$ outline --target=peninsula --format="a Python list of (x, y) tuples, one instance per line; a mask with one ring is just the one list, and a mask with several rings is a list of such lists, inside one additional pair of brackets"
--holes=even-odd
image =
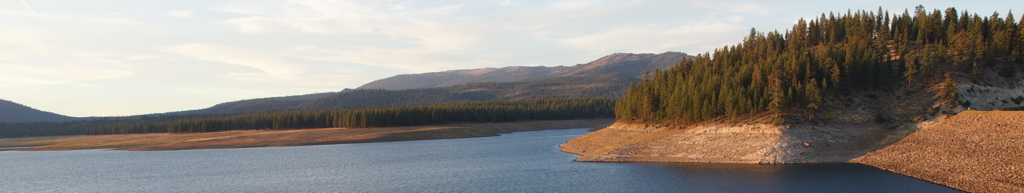
[(1012, 15), (983, 17), (954, 9), (928, 11), (920, 7), (913, 13), (897, 13), (858, 11), (840, 15), (828, 14), (806, 21), (802, 19), (784, 33), (775, 31), (765, 33), (752, 30), (743, 42), (684, 60), (667, 70), (653, 70), (641, 81), (631, 86), (629, 92), (615, 104), (616, 124), (562, 144), (563, 151), (582, 155), (576, 161), (754, 163), (767, 164), (851, 162), (862, 163), (967, 191), (992, 192), (1018, 192), (1024, 187), (1019, 164), (1022, 153), (1020, 112), (979, 112), (970, 110), (1020, 110), (1024, 104), (1024, 79), (1021, 70), (1024, 53), (1024, 33)]

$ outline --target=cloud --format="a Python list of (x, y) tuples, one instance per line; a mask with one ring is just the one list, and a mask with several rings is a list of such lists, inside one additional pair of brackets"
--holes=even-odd
[(243, 33), (256, 34), (284, 31), (294, 31), (306, 33), (344, 35), (345, 34), (381, 34), (396, 38), (409, 39), (416, 44), (433, 49), (463, 49), (468, 43), (478, 39), (477, 34), (471, 32), (474, 24), (472, 20), (450, 16), (461, 9), (463, 5), (449, 5), (411, 9), (406, 1), (372, 2), (342, 1), (295, 1), (277, 1), (269, 3), (246, 3), (226, 4), (219, 6), (214, 10), (235, 13), (248, 14), (249, 16), (227, 19), (222, 23), (234, 26)]
[(13, 28), (0, 32), (0, 82), (6, 83), (10, 86), (27, 85), (56, 85), (71, 84), (86, 85), (84, 81), (113, 79), (134, 76), (134, 71), (119, 59), (124, 55), (119, 54), (82, 51), (63, 47), (49, 41), (62, 36), (46, 32), (41, 32), (29, 29)]
[(738, 25), (722, 23), (713, 23), (704, 25), (684, 26), (671, 28), (659, 27), (630, 27), (618, 28), (596, 33), (562, 39), (558, 41), (565, 45), (581, 49), (585, 49), (606, 52), (624, 52), (657, 53), (673, 50), (686, 49), (692, 47), (703, 47), (709, 43), (716, 42), (721, 42), (735, 39), (735, 32), (744, 28)]
[(191, 44), (182, 44), (158, 48), (158, 50), (187, 56), (195, 59), (220, 62), (250, 67), (257, 69), (267, 74), (278, 75), (299, 75), (305, 73), (308, 69), (303, 65), (291, 63), (281, 58), (281, 56), (274, 53), (256, 49), (231, 46), (212, 44), (189, 43)]
[(364, 80), (358, 74), (360, 70), (334, 65), (309, 65), (319, 61), (312, 61), (288, 55), (288, 53), (279, 51), (269, 51), (257, 49), (214, 44), (189, 43), (157, 48), (157, 50), (181, 55), (198, 60), (211, 61), (248, 67), (258, 70), (260, 72), (243, 72), (233, 71), (221, 72), (220, 78), (249, 82), (287, 84), (312, 86), (337, 85), (347, 85)]
[(5, 63), (0, 63), (0, 82), (16, 85), (61, 85), (66, 84), (89, 85), (83, 81), (114, 79), (133, 76), (134, 72), (125, 68), (101, 64), (87, 63), (74, 63), (55, 66), (45, 66), (29, 64)]
[(769, 9), (762, 6), (757, 2), (745, 1), (694, 1), (691, 5), (705, 9), (711, 10), (722, 11), (728, 10), (729, 11), (746, 14), (757, 14), (761, 15), (769, 13)]
[(374, 33), (379, 30), (383, 30), (391, 23), (398, 19), (399, 15), (406, 14), (401, 10), (389, 9), (396, 6), (387, 6), (383, 3), (379, 2), (329, 1), (279, 1), (259, 4), (255, 3), (238, 3), (221, 5), (214, 10), (236, 13), (249, 14), (250, 16), (239, 18), (227, 19), (224, 23), (237, 26), (244, 33), (266, 33), (281, 30), (295, 30), (300, 32), (329, 34), (336, 33)]
[(42, 32), (35, 30), (24, 28), (12, 28), (0, 32), (0, 57), (0, 61), (7, 60), (17, 60), (50, 55), (59, 51), (56, 47), (45, 41), (58, 35), (47, 32)]
[(190, 10), (171, 10), (173, 11), (168, 11), (166, 14), (173, 17), (186, 19), (193, 18), (195, 17), (193, 12)]

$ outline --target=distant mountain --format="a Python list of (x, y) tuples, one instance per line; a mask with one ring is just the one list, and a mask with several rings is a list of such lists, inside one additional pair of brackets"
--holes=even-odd
[(609, 55), (588, 63), (568, 67), (564, 66), (548, 67), (514, 67), (459, 70), (418, 74), (399, 75), (367, 83), (355, 90), (292, 96), (251, 99), (223, 103), (203, 109), (175, 112), (170, 114), (213, 114), (236, 113), (271, 110), (351, 108), (374, 107), (416, 104), (429, 104), (459, 101), (473, 101), (530, 98), (591, 97), (621, 97), (630, 82), (638, 81), (644, 72), (656, 69), (665, 69), (690, 56), (679, 52), (667, 52), (660, 54), (640, 54), (618, 53)]
[(618, 74), (607, 74), (595, 76), (578, 76), (560, 77), (522, 82), (510, 82), (498, 83), (494, 82), (474, 83), (438, 88), (428, 88), (397, 90), (371, 89), (363, 89), (340, 93), (316, 99), (299, 105), (296, 109), (348, 109), (374, 107), (432, 104), (462, 101), (480, 101), (537, 98), (567, 98), (590, 97), (618, 98), (623, 96), (632, 82), (641, 81), (639, 79)]
[(301, 104), (305, 103), (318, 98), (324, 97), (343, 92), (349, 91), (351, 89), (346, 89), (340, 92), (331, 92), (289, 96), (251, 99), (221, 103), (208, 108), (195, 110), (173, 112), (170, 114), (217, 114), (234, 113), (260, 111), (278, 109), (289, 109), (294, 108)]
[(641, 78), (645, 72), (657, 69), (665, 69), (676, 64), (684, 58), (693, 57), (684, 53), (676, 52), (668, 52), (660, 54), (641, 54), (619, 53), (606, 56), (592, 62), (568, 67), (564, 66), (548, 67), (517, 67), (491, 68), (464, 70), (455, 70), (439, 72), (399, 75), (370, 82), (356, 89), (380, 89), (393, 90), (442, 87), (481, 82), (514, 82), (538, 80), (548, 78), (574, 76), (589, 76), (609, 74), (618, 74), (635, 78)]
[(16, 123), (25, 122), (58, 122), (78, 120), (81, 118), (71, 117), (53, 113), (39, 110), (6, 100), (0, 99), (0, 122), (12, 122)]

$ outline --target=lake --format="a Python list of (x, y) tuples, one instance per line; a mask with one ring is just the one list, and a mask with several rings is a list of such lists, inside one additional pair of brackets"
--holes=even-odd
[(493, 137), (313, 146), (139, 152), (106, 150), (48, 151), (41, 152), (0, 151), (0, 192), (959, 192), (952, 189), (859, 164), (811, 164), (789, 165), (713, 164), (640, 163), (595, 163), (571, 161), (578, 156), (561, 152), (557, 145), (586, 133), (586, 128), (508, 133)]

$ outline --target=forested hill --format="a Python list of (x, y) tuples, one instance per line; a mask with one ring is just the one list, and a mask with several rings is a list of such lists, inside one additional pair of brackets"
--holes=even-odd
[(465, 101), (507, 100), (512, 99), (547, 98), (566, 98), (591, 97), (620, 98), (625, 94), (629, 84), (640, 80), (640, 79), (618, 74), (607, 74), (588, 76), (568, 76), (521, 82), (494, 82), (472, 83), (447, 87), (395, 90), (369, 89), (347, 90), (340, 92), (246, 100), (224, 103), (205, 109), (177, 112), (171, 114), (192, 114), (196, 113), (213, 114), (227, 114), (266, 111), (310, 109), (345, 109), (375, 107), (384, 107), (408, 105), (418, 105)]
[(461, 70), (415, 74), (398, 75), (374, 81), (359, 87), (358, 89), (378, 89), (393, 90), (444, 87), (473, 83), (488, 82), (517, 82), (538, 80), (550, 78), (573, 76), (592, 76), (610, 74), (620, 74), (628, 77), (641, 78), (644, 72), (656, 69), (666, 69), (670, 66), (677, 64), (681, 59), (693, 57), (684, 53), (676, 52), (666, 52), (661, 54), (642, 54), (618, 53), (609, 55), (588, 63), (569, 66), (546, 67), (542, 66), (532, 67), (514, 67)]
[(234, 113), (243, 112), (251, 112), (278, 109), (289, 109), (297, 107), (297, 106), (315, 99), (324, 97), (343, 92), (349, 91), (349, 88), (340, 92), (330, 92), (291, 96), (275, 97), (252, 99), (221, 103), (211, 107), (203, 109), (185, 111), (173, 112), (170, 114), (198, 114), (196, 113), (207, 114)]
[[(956, 85), (962, 83), (983, 85), (998, 82), (1019, 83), (1020, 79), (1010, 78), (1019, 76), (1024, 48), (1024, 31), (1011, 13), (1004, 17), (996, 13), (990, 16), (981, 16), (951, 9), (929, 11), (919, 6), (915, 11), (898, 13), (859, 11), (839, 15), (825, 14), (807, 21), (802, 19), (785, 32), (759, 32), (752, 30), (742, 43), (717, 49), (713, 52), (699, 55), (665, 71), (655, 71), (641, 82), (631, 87), (629, 93), (617, 103), (616, 111), (618, 120), (624, 122), (659, 123), (691, 123), (722, 117), (734, 117), (771, 112), (778, 114), (802, 113), (808, 120), (836, 118), (834, 113), (856, 112), (863, 114), (877, 115), (877, 123), (892, 119), (910, 119), (911, 114), (921, 112), (932, 113), (970, 106), (970, 102), (960, 100)], [(912, 99), (928, 104), (910, 106), (902, 109)]]
[(619, 74), (607, 74), (596, 76), (577, 76), (561, 77), (523, 82), (515, 82), (497, 83), (493, 82), (475, 83), (438, 88), (409, 89), (403, 90), (362, 89), (339, 93), (307, 102), (300, 105), (296, 109), (351, 109), (358, 108), (432, 104), (465, 101), (479, 101), (542, 98), (583, 98), (587, 97), (620, 98), (625, 94), (629, 84), (641, 80)]
[(51, 122), (57, 122), (79, 120), (80, 118), (71, 117), (39, 110), (33, 108), (9, 101), (0, 99), (0, 122), (9, 122), (13, 123), (28, 122), (42, 122), (46, 121)]

